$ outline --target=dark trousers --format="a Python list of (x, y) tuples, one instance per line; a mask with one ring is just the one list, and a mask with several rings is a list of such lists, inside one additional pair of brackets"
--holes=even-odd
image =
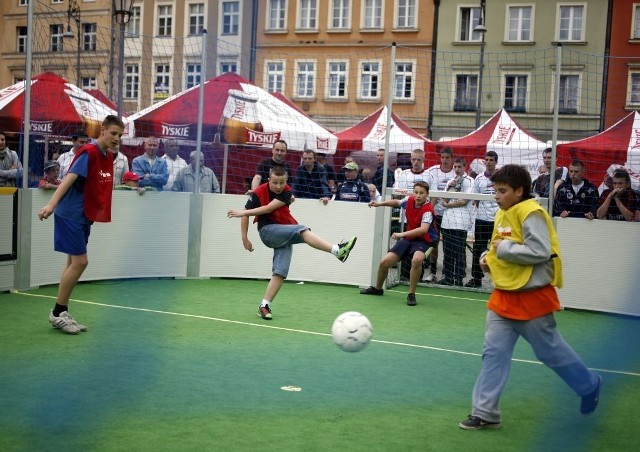
[(447, 229), (442, 229), (444, 258), (443, 259), (443, 274), (446, 279), (452, 281), (461, 285), (461, 283), (466, 274), (466, 246), (467, 230)]
[(481, 280), (484, 275), (479, 263), (481, 254), (487, 250), (489, 242), (491, 238), (494, 226), (494, 222), (492, 222), (476, 219), (474, 231), (474, 239), (472, 263), (472, 278), (476, 280)]

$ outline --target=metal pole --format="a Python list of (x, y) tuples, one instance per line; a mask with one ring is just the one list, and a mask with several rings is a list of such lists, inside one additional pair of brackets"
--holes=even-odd
[(203, 114), (204, 102), (204, 92), (206, 68), (206, 51), (207, 33), (206, 29), (203, 29), (202, 34), (202, 44), (201, 61), (200, 80), (199, 93), (198, 114), (197, 135), (196, 150), (196, 157), (197, 155), (195, 170), (195, 182), (194, 193), (200, 193), (200, 173), (201, 169), (200, 158), (202, 154), (201, 148), (202, 142)]
[(485, 33), (481, 32), (482, 36), (481, 40), (480, 59), (479, 68), (478, 87), (477, 104), (475, 118), (475, 129), (477, 130), (480, 125), (482, 103), (483, 85), (484, 54), (485, 44)]
[(561, 43), (557, 43), (556, 60), (556, 70), (554, 79), (554, 91), (553, 114), (552, 137), (552, 149), (550, 173), (548, 203), (547, 209), (550, 216), (553, 216), (553, 207), (555, 195), (555, 189), (554, 191), (557, 151), (556, 153), (558, 128), (559, 105), (560, 89), (560, 84), (562, 61), (562, 47)]
[(25, 95), (23, 133), (23, 157), (22, 161), (23, 165), (22, 184), (22, 189), (27, 189), (29, 186), (29, 152), (30, 130), (31, 96), (32, 72), (32, 63), (33, 53), (32, 48), (34, 23), (33, 18), (33, 14), (34, 2), (28, 2), (28, 6), (27, 29), (30, 31), (27, 33), (26, 54), (25, 81)]
[(124, 71), (124, 42), (125, 30), (124, 15), (119, 24), (119, 57), (118, 66), (119, 64), (118, 73), (118, 85), (117, 89), (118, 93), (117, 104), (117, 113), (119, 117), (122, 117), (123, 107), (123, 99)]
[(76, 69), (76, 86), (81, 87), (80, 63), (81, 41), (81, 23), (80, 12), (78, 9), (78, 16), (76, 20), (78, 37), (77, 38), (77, 48)]

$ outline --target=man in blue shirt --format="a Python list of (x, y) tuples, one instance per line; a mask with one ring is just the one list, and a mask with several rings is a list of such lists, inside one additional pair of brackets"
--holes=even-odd
[(302, 155), (303, 164), (296, 170), (293, 186), (293, 190), (296, 197), (300, 198), (321, 199), (325, 205), (327, 204), (331, 196), (330, 190), (328, 185), (326, 169), (315, 161), (315, 152), (311, 150), (305, 150)]
[(139, 175), (141, 178), (139, 182), (139, 187), (152, 187), (161, 192), (168, 181), (169, 173), (166, 160), (157, 157), (157, 153), (159, 145), (157, 137), (149, 136), (145, 142), (145, 153), (135, 158), (132, 163), (132, 171)]

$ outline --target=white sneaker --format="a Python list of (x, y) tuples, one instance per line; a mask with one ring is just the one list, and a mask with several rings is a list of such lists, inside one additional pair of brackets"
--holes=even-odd
[(49, 315), (49, 321), (53, 327), (59, 329), (68, 334), (72, 334), (74, 335), (87, 330), (87, 327), (83, 325), (77, 323), (66, 311), (61, 313), (58, 317), (54, 316), (52, 310)]
[(425, 272), (421, 281), (431, 283), (434, 281), (435, 277), (435, 276), (433, 273), (429, 272)]

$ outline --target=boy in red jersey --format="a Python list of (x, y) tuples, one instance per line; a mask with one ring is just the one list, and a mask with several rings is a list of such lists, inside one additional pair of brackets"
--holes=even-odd
[(332, 254), (337, 257), (340, 261), (345, 262), (357, 239), (353, 237), (336, 245), (332, 245), (328, 242), (315, 234), (306, 226), (298, 224), (288, 208), (292, 201), (292, 193), (291, 188), (287, 183), (287, 173), (284, 167), (275, 166), (270, 169), (268, 183), (262, 184), (255, 188), (245, 206), (245, 210), (229, 210), (227, 216), (231, 218), (241, 218), (241, 233), (243, 245), (246, 250), (252, 252), (254, 248), (248, 237), (249, 216), (255, 216), (254, 223), (258, 222), (258, 229), (261, 240), (268, 247), (274, 249), (272, 276), (258, 310), (258, 315), (265, 320), (272, 320), (270, 304), (276, 296), (288, 274), (292, 255), (292, 244), (305, 243), (312, 247)]
[(435, 223), (435, 215), (433, 206), (429, 200), (429, 184), (422, 181), (416, 181), (413, 187), (413, 194), (401, 200), (394, 199), (381, 202), (371, 201), (369, 207), (376, 207), (385, 206), (405, 209), (407, 221), (407, 229), (403, 232), (396, 232), (392, 234), (392, 238), (398, 241), (380, 261), (377, 275), (376, 284), (360, 291), (361, 294), (370, 295), (380, 295), (384, 293), (383, 286), (388, 274), (389, 268), (407, 256), (411, 256), (410, 284), (409, 293), (407, 297), (407, 305), (413, 306), (417, 304), (415, 296), (416, 287), (422, 271), (422, 264), (426, 257), (437, 244), (438, 240), (438, 234)]
[(561, 308), (555, 287), (562, 287), (562, 266), (558, 239), (550, 217), (531, 195), (531, 178), (527, 168), (510, 163), (497, 171), (489, 178), (495, 184), (495, 198), (499, 208), (495, 218), (490, 249), (480, 257), (480, 265), (485, 273), (490, 272), (495, 288), (489, 299), (482, 359), (482, 368), (474, 386), (472, 398), (472, 411), (468, 418), (459, 423), (459, 427), (466, 430), (492, 429), (501, 428), (500, 397), (509, 376), (512, 356), (517, 340), (521, 335), (530, 344), (538, 359), (557, 374), (581, 399), (580, 413), (584, 415), (592, 413), (597, 407), (602, 379), (599, 374), (588, 368), (558, 332), (553, 313)]
[(40, 210), (38, 215), (41, 221), (48, 218), (55, 210), (54, 221), (54, 250), (68, 254), (67, 262), (61, 276), (56, 304), (49, 316), (49, 320), (52, 325), (66, 333), (73, 334), (86, 331), (87, 327), (78, 323), (68, 312), (69, 298), (78, 281), (88, 264), (87, 245), (93, 221), (111, 222), (111, 204), (113, 185), (113, 154), (107, 149), (118, 147), (124, 128), (123, 120), (110, 114), (104, 120), (101, 126), (101, 133), (97, 141), (86, 144), (77, 152), (65, 177), (47, 204)]

